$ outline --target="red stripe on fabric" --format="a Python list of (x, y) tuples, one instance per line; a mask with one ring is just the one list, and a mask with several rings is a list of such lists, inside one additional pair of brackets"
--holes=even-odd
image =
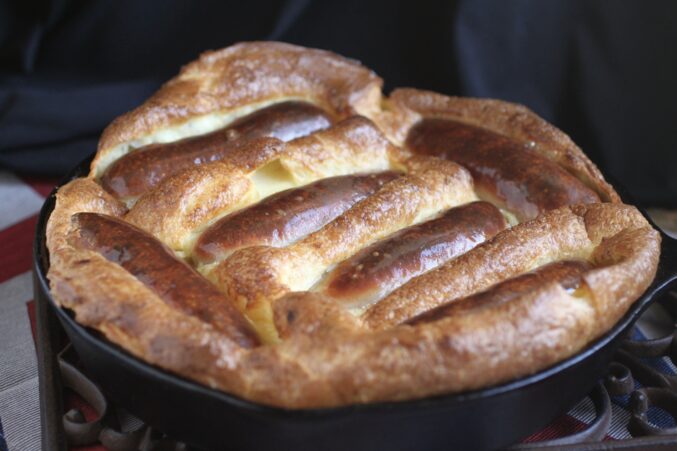
[(20, 175), (20, 179), (30, 186), (34, 190), (38, 193), (43, 197), (47, 197), (59, 181), (57, 178), (47, 177), (21, 176)]
[(32, 245), (38, 216), (34, 215), (1, 231), (0, 232), (0, 243), (2, 243), (2, 253), (0, 253), (0, 283), (31, 269), (32, 255)]
[[(577, 433), (588, 428), (587, 424), (568, 414), (562, 416), (540, 431), (531, 435), (522, 441), (522, 443), (529, 443), (555, 439)], [(615, 440), (612, 436), (606, 435), (604, 440)]]
[(36, 317), (35, 303), (34, 300), (29, 300), (26, 304), (27, 311), (30, 323), (31, 329), (34, 345), (37, 346)]
[[(91, 422), (100, 417), (92, 406), (90, 405), (81, 397), (75, 392), (69, 389), (64, 389), (64, 402), (65, 412), (75, 409), (79, 410), (83, 415), (87, 422)], [(103, 445), (97, 444), (86, 446), (69, 447), (70, 451), (106, 451), (106, 449)]]

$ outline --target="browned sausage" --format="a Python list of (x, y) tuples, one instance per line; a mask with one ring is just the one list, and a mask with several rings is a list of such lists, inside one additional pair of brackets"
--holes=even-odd
[(101, 184), (106, 190), (119, 198), (134, 198), (155, 186), (163, 179), (193, 165), (197, 165), (222, 159), (236, 148), (242, 141), (262, 137), (271, 137), (286, 141), (329, 127), (332, 123), (331, 117), (323, 110), (311, 104), (303, 102), (283, 102), (262, 109), (244, 117), (224, 128), (202, 135), (183, 139), (175, 142), (149, 145), (129, 153), (112, 164), (101, 177)]
[(406, 144), (413, 152), (430, 155), (443, 156), (464, 166), (472, 173), (480, 197), (485, 198), (514, 213), (521, 220), (532, 219), (544, 211), (578, 203), (592, 203), (601, 201), (596, 193), (558, 165), (542, 155), (509, 138), (481, 128), (446, 119), (425, 119), (413, 126), (408, 135)]
[(564, 288), (568, 290), (576, 289), (580, 284), (583, 273), (591, 268), (590, 264), (584, 261), (576, 260), (553, 262), (536, 270), (507, 280), (497, 284), (485, 291), (440, 306), (408, 320), (404, 323), (412, 325), (431, 322), (470, 310), (480, 308), (493, 306), (505, 303), (522, 296), (535, 289), (549, 282), (557, 282)]
[(202, 234), (197, 243), (193, 254), (197, 261), (208, 263), (221, 259), (234, 250), (255, 245), (283, 246), (317, 230), (347, 210), (353, 205), (375, 192), (384, 184), (399, 176), (396, 172), (387, 171), (373, 174), (338, 176), (320, 180), (305, 186), (284, 191), (269, 197), (256, 204), (225, 217), (211, 226)]
[(471, 249), (480, 243), (492, 237), (508, 225), (499, 210), (490, 203), (479, 201), (448, 210), (445, 214), (438, 218), (405, 229), (369, 246), (337, 266), (320, 285), (326, 295), (352, 304), (370, 301), (380, 298), (409, 280)]
[(176, 258), (170, 250), (153, 237), (131, 225), (112, 217), (95, 213), (79, 213), (73, 216), (79, 227), (79, 236), (75, 244), (99, 253), (109, 261), (119, 264), (171, 306), (205, 321), (244, 347), (253, 347), (259, 343), (258, 338), (246, 319), (228, 299), (213, 285), (189, 266)]

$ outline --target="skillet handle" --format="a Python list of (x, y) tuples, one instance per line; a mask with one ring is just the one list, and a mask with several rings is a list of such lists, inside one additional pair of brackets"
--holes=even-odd
[(671, 290), (677, 291), (677, 239), (669, 235), (654, 224), (654, 226), (660, 231), (662, 240), (661, 245), (661, 254), (657, 274), (653, 286), (656, 292), (665, 292)]
[(677, 236), (671, 236), (661, 230), (663, 244), (662, 245), (662, 250), (666, 255), (665, 263), (666, 262), (665, 268), (671, 272), (675, 276), (677, 276)]
[(622, 202), (629, 205), (635, 205), (651, 225), (653, 227), (660, 232), (661, 238), (661, 253), (658, 270), (654, 281), (647, 291), (654, 293), (650, 296), (653, 298), (670, 290), (677, 290), (677, 236), (674, 237), (665, 232), (662, 228), (658, 226), (652, 217), (648, 213), (647, 209), (642, 207), (640, 203), (629, 193), (617, 179), (609, 174), (605, 174), (605, 178), (610, 181), (621, 197)]

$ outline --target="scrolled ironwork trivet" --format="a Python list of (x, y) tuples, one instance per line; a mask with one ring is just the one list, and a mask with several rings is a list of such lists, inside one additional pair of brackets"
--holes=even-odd
[[(72, 348), (69, 344), (58, 356), (59, 367), (61, 375), (63, 387), (72, 390), (90, 405), (97, 413), (95, 420), (87, 421), (83, 412), (75, 408), (68, 410), (63, 416), (63, 425), (69, 445), (74, 446), (82, 446), (100, 443), (107, 449), (113, 451), (185, 451), (189, 449), (184, 443), (173, 440), (136, 419), (132, 428), (123, 428), (120, 417), (107, 401), (104, 395), (97, 386), (78, 369), (74, 362), (76, 357)], [(132, 416), (125, 413), (128, 418)]]
[[(673, 446), (677, 448), (677, 426), (669, 427), (661, 427), (651, 422), (648, 413), (651, 406), (660, 408), (673, 419), (677, 419), (677, 376), (660, 370), (657, 366), (649, 364), (649, 359), (669, 359), (673, 364), (677, 362), (677, 326), (675, 322), (677, 315), (677, 297), (674, 292), (670, 292), (658, 302), (671, 317), (673, 327), (661, 337), (646, 339), (634, 339), (638, 335), (635, 327), (630, 331), (615, 355), (604, 381), (595, 388), (593, 393), (603, 391), (604, 395), (596, 394), (607, 399), (611, 396), (629, 396), (630, 421), (626, 426), (628, 433), (634, 438), (626, 442), (636, 442), (637, 447), (652, 446), (667, 446), (664, 442), (646, 442), (645, 438), (670, 436), (674, 438)], [(594, 394), (590, 394), (595, 406), (597, 417), (585, 430), (568, 436), (546, 441), (522, 444), (515, 447), (519, 449), (544, 448), (560, 448), (564, 445), (586, 445), (582, 449), (605, 449), (609, 447), (599, 442), (605, 438), (611, 421), (612, 410), (610, 403), (601, 408), (599, 401), (595, 401)], [(600, 434), (601, 425), (605, 426)]]
[(582, 431), (566, 436), (544, 441), (527, 443), (516, 445), (511, 448), (520, 450), (527, 449), (559, 447), (565, 445), (569, 445), (587, 442), (596, 442), (601, 440), (606, 436), (611, 420), (611, 403), (607, 391), (602, 383), (598, 383), (589, 395), (595, 407), (596, 414), (596, 418), (587, 428)]

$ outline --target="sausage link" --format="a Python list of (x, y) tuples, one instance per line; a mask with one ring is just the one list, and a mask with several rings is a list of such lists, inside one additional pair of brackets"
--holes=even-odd
[(413, 325), (431, 322), (470, 310), (495, 306), (509, 302), (522, 296), (549, 282), (558, 282), (564, 289), (573, 290), (579, 287), (583, 274), (592, 267), (589, 263), (579, 260), (567, 260), (552, 263), (539, 268), (535, 271), (512, 278), (497, 284), (485, 291), (445, 304), (421, 314), (406, 321), (405, 324)]
[(284, 191), (269, 197), (256, 204), (225, 217), (208, 228), (200, 237), (193, 252), (194, 258), (201, 263), (206, 264), (222, 259), (237, 249), (257, 245), (283, 246), (295, 241), (317, 230), (347, 210), (353, 205), (377, 191), (382, 185), (398, 177), (398, 173), (389, 171), (379, 173), (331, 177), (314, 182), (305, 186)]
[(149, 145), (129, 153), (115, 162), (106, 170), (101, 179), (101, 185), (109, 192), (119, 198), (127, 199), (137, 197), (156, 185), (162, 180), (188, 167), (222, 159), (235, 150), (245, 141), (262, 137), (271, 137), (286, 141), (329, 127), (332, 123), (332, 119), (324, 110), (309, 103), (289, 101), (269, 106), (237, 120), (228, 126), (213, 132), (168, 143)]
[(95, 251), (108, 260), (120, 265), (160, 297), (169, 305), (208, 323), (242, 346), (248, 348), (256, 346), (260, 341), (246, 319), (228, 299), (213, 285), (188, 265), (174, 257), (173, 253), (159, 241), (137, 228), (116, 218), (96, 213), (78, 213), (72, 217), (79, 227), (79, 234), (76, 245)]
[(451, 209), (438, 218), (407, 228), (369, 246), (338, 265), (325, 279), (318, 288), (328, 296), (353, 306), (368, 303), (384, 296), (409, 280), (471, 249), (507, 227), (506, 221), (498, 209), (488, 202), (479, 201)]
[(472, 173), (479, 195), (514, 213), (521, 220), (532, 219), (545, 211), (576, 203), (591, 203), (600, 202), (598, 195), (579, 180), (555, 163), (542, 155), (509, 138), (481, 128), (451, 120), (441, 119), (425, 119), (413, 126), (408, 135), (406, 144), (413, 152), (430, 155), (443, 156), (466, 167)]

